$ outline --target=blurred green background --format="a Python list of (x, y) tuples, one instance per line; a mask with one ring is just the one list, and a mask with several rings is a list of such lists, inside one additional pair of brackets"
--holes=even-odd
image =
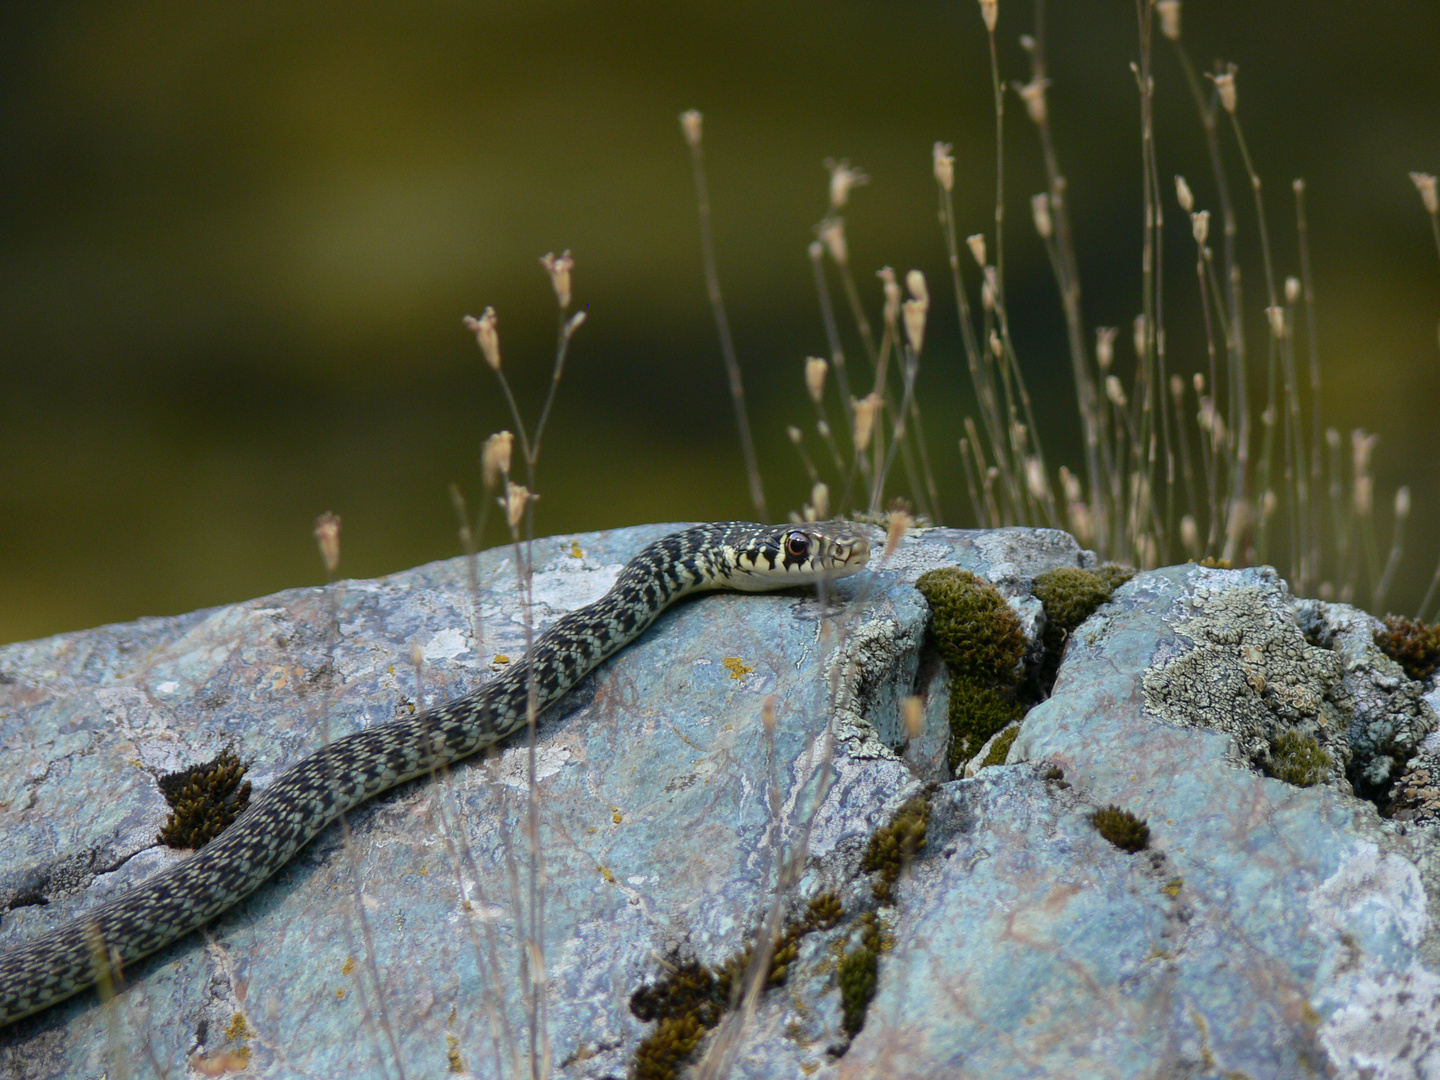
[[(955, 144), (961, 232), (993, 231), (993, 117), (985, 36), (975, 2), (497, 3), (62, 2), (5, 6), (0, 29), (0, 642), (225, 602), (323, 579), (309, 530), (321, 510), (344, 516), (343, 574), (373, 576), (459, 552), (447, 483), (478, 496), (477, 446), (508, 417), (460, 316), (496, 306), (507, 370), (532, 417), (543, 396), (554, 341), (553, 297), (536, 257), (573, 249), (576, 303), (586, 308), (541, 458), (537, 526), (542, 534), (655, 521), (752, 516), (711, 316), (705, 300), (691, 174), (676, 115), (701, 108), (723, 284), (747, 385), (773, 518), (803, 503), (808, 488), (783, 429), (812, 416), (799, 379), (802, 357), (825, 350), (805, 248), (826, 208), (825, 157), (848, 158), (873, 177), (846, 208), (850, 250), (863, 287), (881, 264), (945, 274), (929, 155), (935, 139)], [(1388, 543), (1389, 491), (1408, 482), (1417, 505), (1394, 607), (1415, 607), (1437, 557), (1440, 270), (1409, 170), (1440, 171), (1440, 4), (1408, 0), (1358, 7), (1338, 0), (1193, 0), (1185, 6), (1185, 40), (1198, 64), (1239, 63), (1240, 111), (1263, 178), (1280, 276), (1298, 271), (1289, 180), (1308, 180), (1327, 422), (1382, 432), (1376, 463)], [(1076, 222), (1087, 323), (1127, 326), (1140, 307), (1141, 210), (1134, 3), (1070, 0), (1049, 10), (1050, 107)], [(1013, 94), (1007, 110), (1008, 285), (1018, 344), (1053, 462), (1077, 463), (1077, 425), (1056, 289), (1028, 218), (1028, 195), (1044, 188), (1033, 129)], [(1156, 49), (1159, 170), (1166, 179), (1172, 364), (1185, 373), (1201, 367), (1188, 230), (1169, 193), (1169, 176), (1185, 172), (1203, 206), (1215, 206), (1198, 120), (1164, 41)], [(969, 524), (954, 440), (970, 400), (950, 304), (938, 287), (920, 388), (950, 524)], [(1033, 30), (1033, 6), (1000, 0), (1001, 63), (1007, 79), (1029, 78), (1017, 36)], [(1262, 289), (1251, 206), (1238, 203), (1252, 300)]]

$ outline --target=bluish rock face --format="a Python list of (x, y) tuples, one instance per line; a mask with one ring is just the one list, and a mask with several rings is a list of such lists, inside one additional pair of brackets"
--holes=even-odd
[[(847, 911), (838, 926), (804, 936), (784, 982), (722, 1022), (699, 1046), (706, 1074), (754, 1077), (1440, 1077), (1436, 829), (1384, 819), (1353, 790), (1425, 785), (1435, 757), (1435, 688), (1408, 683), (1368, 642), (1368, 615), (1291, 599), (1273, 573), (1175, 568), (1138, 575), (1071, 637), (1052, 697), (1027, 714), (1005, 764), (957, 781), (947, 774), (947, 674), (926, 639), (930, 612), (912, 583), (926, 570), (955, 565), (992, 580), (1021, 616), (1036, 664), (1045, 617), (1029, 586), (1040, 571), (1094, 563), (1065, 533), (917, 531), (867, 572), (816, 594), (710, 595), (679, 605), (540, 720), (533, 756), (524, 742), (384, 795), (325, 833), (244, 904), (127, 973), (127, 991), (104, 1007), (92, 992), (0, 1033), (0, 1074), (30, 1080), (237, 1067), (266, 1078), (400, 1075), (527, 1076), (533, 1048), (543, 1073), (596, 1080), (628, 1075), (638, 1045), (657, 1028), (633, 1015), (631, 996), (688, 960), (718, 966), (831, 891)], [(325, 740), (462, 694), (524, 654), (526, 614), (510, 548), (468, 562), (460, 558), (394, 576), (0, 648), (0, 946), (28, 939), (182, 857), (154, 842), (167, 810), (155, 779), (235, 747), (257, 791)], [(642, 545), (676, 527), (650, 526), (535, 542), (534, 629), (599, 597)], [(860, 862), (871, 835), (920, 794), (931, 801), (926, 843), (882, 907)], [(881, 931), (877, 993), (854, 1040), (844, 1033), (837, 972), (870, 914)], [(1272, 778), (1275, 737), (1287, 731), (1309, 735), (1331, 763), (1309, 788)], [(1100, 836), (1091, 815), (1111, 804), (1147, 821), (1150, 847), (1131, 855)], [(901, 719), (905, 697), (918, 694), (924, 730), (912, 738)], [(528, 840), (532, 767), (537, 841)]]

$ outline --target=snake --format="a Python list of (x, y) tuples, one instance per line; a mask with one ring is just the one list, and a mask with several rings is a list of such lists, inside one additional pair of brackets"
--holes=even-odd
[(472, 691), (428, 711), (353, 732), (329, 743), (292, 765), (256, 795), (225, 830), (190, 855), (124, 893), (33, 939), (0, 952), (0, 1027), (50, 1007), (198, 929), (249, 895), (338, 817), (380, 793), (490, 747), (528, 726), (532, 686), (537, 714), (556, 702), (591, 670), (640, 636), (669, 605), (693, 593), (716, 590), (762, 592), (830, 581), (861, 571), (870, 557), (869, 542), (856, 526), (839, 521), (770, 526), (747, 522), (720, 522), (689, 527), (651, 542), (623, 567), (611, 588), (595, 602), (560, 616), (539, 635), (521, 660)]

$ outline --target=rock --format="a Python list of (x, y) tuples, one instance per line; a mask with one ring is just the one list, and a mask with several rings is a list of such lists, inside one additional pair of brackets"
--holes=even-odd
[[(833, 587), (826, 614), (812, 592), (707, 596), (678, 606), (541, 719), (535, 753), (543, 885), (544, 1019), (555, 1072), (566, 1077), (626, 1076), (638, 1046), (657, 1029), (633, 1015), (631, 996), (685, 961), (718, 966), (822, 892), (836, 892), (848, 911), (840, 926), (803, 936), (785, 988), (765, 996), (743, 1039), (767, 1054), (764, 1076), (835, 1067), (826, 1049), (845, 1045), (831, 955), (875, 902), (859, 861), (871, 834), (945, 765), (945, 675), (924, 645), (929, 610), (911, 584), (924, 569), (956, 564), (1005, 581), (1021, 600), (1027, 575), (1085, 558), (1071, 537), (1045, 529), (913, 534), (886, 565)], [(254, 895), (212, 924), (126, 972), (127, 992), (103, 1009), (92, 991), (0, 1032), (0, 1074), (21, 1080), (170, 1071), (244, 1064), (265, 1077), (392, 1075), (397, 1052), (409, 1075), (528, 1075), (528, 971), (523, 944), (530, 908), (526, 831), (529, 756), (522, 739), (488, 762), (464, 762), (438, 781), (405, 784), (349, 816), (349, 845), (333, 826)], [(459, 695), (524, 652), (526, 629), (509, 548), (481, 556), (477, 600), (462, 558), (381, 579), (292, 591), (244, 604), (0, 647), (0, 844), (0, 947), (29, 939), (184, 856), (154, 842), (167, 811), (157, 780), (234, 747), (257, 791), (323, 741)], [(600, 596), (638, 549), (671, 525), (536, 541), (534, 595), (537, 626)], [(917, 689), (926, 692), (927, 733), (907, 746), (898, 703)], [(800, 884), (774, 907), (777, 864), (798, 858)], [(424, 656), (418, 688), (411, 646)], [(773, 736), (762, 720), (773, 701)]]
[[(1035, 670), (1046, 621), (1030, 585), (1044, 569), (1095, 564), (1067, 535), (1045, 530), (933, 531), (912, 533), (889, 561), (832, 589), (824, 607), (812, 593), (708, 596), (679, 606), (541, 720), (535, 750), (543, 905), (544, 1025), (554, 1075), (592, 1080), (630, 1076), (640, 1053), (659, 1077), (693, 1045), (718, 1077), (1329, 1077), (1380, 1080), (1440, 1078), (1440, 829), (1433, 827), (1440, 763), (1436, 684), (1413, 684), (1374, 648), (1363, 612), (1291, 598), (1273, 571), (1174, 567), (1137, 575), (1067, 638), (1052, 696), (1027, 713), (1002, 766), (971, 760), (965, 780), (948, 776), (947, 673), (927, 635), (929, 609), (912, 584), (924, 571), (955, 565), (990, 579), (1021, 616)], [(128, 973), (129, 990), (105, 1008), (91, 994), (0, 1032), (0, 1071), (19, 1080), (201, 1068), (244, 1067), (266, 1078), (397, 1074), (497, 1076), (529, 1075), (527, 750), (523, 744), (382, 796), (321, 837), (243, 905)], [(455, 695), (522, 654), (526, 633), (508, 550), (483, 555), (477, 604), (461, 559), (396, 576), (0, 648), (1, 945), (26, 939), (180, 856), (153, 843), (165, 811), (155, 780), (235, 746), (257, 790), (322, 740)], [(536, 616), (539, 625), (598, 596), (638, 548), (670, 526), (537, 541)], [(773, 942), (778, 965), (748, 1008), (725, 1011), (750, 951)], [(900, 703), (920, 694), (925, 731), (907, 740)], [(425, 655), (418, 694), (409, 646)]]

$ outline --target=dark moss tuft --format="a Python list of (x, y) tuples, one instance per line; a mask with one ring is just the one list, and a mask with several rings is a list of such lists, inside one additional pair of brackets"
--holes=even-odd
[(984, 759), (979, 765), (979, 769), (1004, 764), (1009, 751), (1019, 733), (1018, 726), (1005, 731), (995, 739)]
[(1105, 839), (1122, 850), (1133, 853), (1148, 847), (1149, 837), (1148, 825), (1133, 814), (1116, 806), (1111, 805), (1092, 814), (1090, 820)]
[(1112, 592), (1136, 576), (1138, 569), (1127, 564), (1107, 563), (1092, 571), (1109, 587)]
[[(1093, 612), (1111, 599), (1115, 585), (1099, 572), (1071, 567), (1061, 567), (1044, 572), (1035, 578), (1033, 592), (1043, 605), (1047, 616), (1046, 643), (1048, 648), (1052, 642), (1058, 646)], [(1110, 567), (1107, 572), (1123, 571), (1123, 567)], [(1132, 572), (1120, 580), (1127, 580)]]
[(663, 1018), (654, 1032), (641, 1042), (637, 1049), (631, 1076), (636, 1080), (675, 1080), (682, 1065), (691, 1057), (707, 1030), (692, 1013), (681, 1016)]
[(247, 768), (232, 751), (226, 750), (213, 760), (161, 778), (158, 784), (172, 811), (157, 838), (173, 848), (199, 848), (218, 835), (248, 806), (251, 784), (242, 779)]
[(842, 958), (838, 970), (842, 1004), (842, 1024), (847, 1034), (853, 1038), (863, 1028), (869, 1003), (874, 997), (878, 983), (878, 956), (882, 946), (878, 921), (873, 913), (868, 913), (861, 918), (862, 930), (861, 944)]
[(957, 679), (952, 681), (950, 690), (949, 719), (951, 734), (948, 758), (951, 771), (975, 755), (992, 735), (1020, 716), (1021, 710), (1004, 692)]
[(834, 892), (826, 892), (816, 896), (809, 901), (802, 922), (807, 931), (831, 929), (844, 917), (845, 912), (841, 902)]
[(1309, 787), (1323, 782), (1330, 777), (1333, 762), (1330, 756), (1313, 736), (1292, 730), (1282, 733), (1272, 742), (1270, 760), (1263, 765), (1268, 775), (1299, 787)]
[(1375, 640), (1378, 647), (1401, 666), (1410, 679), (1424, 681), (1440, 667), (1440, 624), (1428, 625), (1420, 621), (1392, 614), (1385, 617), (1383, 630), (1377, 632)]
[(1018, 616), (996, 589), (970, 572), (954, 568), (943, 568), (925, 573), (916, 581), (916, 587), (927, 599), (933, 612), (933, 630), (938, 649), (955, 679), (966, 678), (985, 683), (1007, 681), (1025, 653), (1026, 642)]
[(928, 801), (923, 798), (914, 798), (904, 804), (890, 823), (876, 830), (871, 837), (862, 859), (862, 870), (867, 872), (878, 871), (878, 876), (872, 887), (875, 897), (882, 903), (890, 903), (894, 901), (893, 887), (905, 866), (924, 845), (930, 810)]

